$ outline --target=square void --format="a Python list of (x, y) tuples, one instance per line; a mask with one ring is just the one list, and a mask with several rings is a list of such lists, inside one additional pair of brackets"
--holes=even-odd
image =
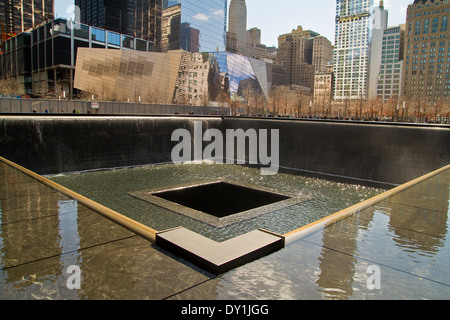
[(212, 184), (201, 185), (155, 193), (153, 195), (179, 204), (214, 216), (220, 218), (277, 202), (291, 198), (290, 197), (282, 195), (229, 183), (225, 182), (210, 183)]
[(177, 186), (169, 189), (159, 190), (148, 190), (133, 192), (129, 194), (132, 196), (178, 213), (214, 226), (221, 227), (253, 218), (262, 214), (283, 208), (309, 199), (279, 193), (257, 187), (245, 185), (239, 183), (224, 181), (214, 181), (214, 182)]

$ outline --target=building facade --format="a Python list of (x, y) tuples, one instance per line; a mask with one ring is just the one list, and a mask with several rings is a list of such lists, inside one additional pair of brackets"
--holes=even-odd
[(12, 33), (19, 34), (42, 23), (50, 20), (54, 18), (54, 0), (36, 0), (32, 1), (28, 0), (2, 0), (0, 3), (0, 22), (3, 23), (5, 33)]
[(388, 25), (388, 11), (384, 7), (384, 1), (380, 0), (379, 6), (374, 7), (372, 11), (373, 22), (372, 25), (372, 38), (370, 44), (369, 68), (368, 81), (367, 98), (370, 100), (377, 98), (378, 75), (381, 67), (382, 61), (382, 51), (384, 31), (385, 31)]
[(386, 28), (383, 33), (382, 44), (381, 63), (377, 79), (377, 91), (376, 96), (384, 101), (391, 99), (400, 99), (403, 93), (402, 79), (403, 65), (403, 48), (405, 25), (402, 25)]
[(278, 36), (278, 50), (276, 59), (274, 63), (276, 72), (274, 85), (296, 85), (309, 88), (313, 91), (314, 83), (314, 76), (315, 72), (324, 72), (328, 63), (332, 60), (332, 46), (330, 41), (316, 32), (309, 30), (304, 30), (301, 26), (289, 33)]
[(161, 36), (162, 0), (93, 0), (75, 0), (75, 5), (80, 8), (80, 22), (89, 25), (147, 40), (154, 42), (157, 49), (160, 46)]
[(245, 0), (231, 0), (229, 8), (229, 14), (228, 37), (230, 38), (228, 46), (231, 51), (243, 54), (245, 53), (247, 45), (247, 8)]
[(369, 69), (370, 45), (372, 39), (373, 21), (372, 10), (373, 12), (373, 0), (336, 0), (336, 9), (335, 40), (334, 62), (335, 82), (334, 96), (337, 100), (366, 98), (368, 90)]
[(75, 88), (99, 96), (109, 93), (111, 99), (122, 101), (143, 101), (151, 103), (194, 105), (207, 105), (212, 102), (222, 104), (234, 101), (267, 100), (271, 86), (271, 64), (263, 61), (228, 52), (189, 52), (181, 50), (170, 51), (166, 53), (152, 52), (138, 52), (79, 48), (76, 67)]
[(6, 41), (4, 53), (0, 55), (0, 78), (12, 78), (18, 85), (17, 94), (35, 95), (40, 96), (59, 95), (73, 98), (76, 93), (74, 89), (74, 72), (79, 48), (93, 48), (112, 49), (108, 51), (128, 50), (133, 51), (154, 51), (154, 43), (145, 40), (82, 24), (74, 25), (64, 19), (59, 19), (42, 25), (29, 32), (22, 33)]
[(163, 2), (162, 17), (162, 51), (166, 52), (170, 50), (183, 50), (191, 52), (210, 52), (225, 51), (226, 41), (227, 0), (212, 0), (205, 2), (198, 0), (182, 0), (176, 1), (171, 0)]
[(450, 2), (447, 0), (415, 0), (414, 3), (408, 6), (406, 23), (404, 57), (403, 90), (406, 99), (418, 101), (425, 97), (427, 102), (432, 103), (436, 103), (439, 101), (448, 101), (450, 96), (450, 28), (448, 24), (450, 13)]

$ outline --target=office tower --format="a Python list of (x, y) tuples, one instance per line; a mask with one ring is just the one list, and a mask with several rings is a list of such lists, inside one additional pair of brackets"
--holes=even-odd
[(370, 44), (369, 69), (368, 80), (367, 99), (375, 99), (377, 96), (377, 87), (378, 75), (382, 62), (382, 52), (383, 38), (384, 32), (388, 25), (388, 11), (384, 7), (384, 1), (380, 0), (379, 6), (373, 8), (372, 13), (373, 18), (372, 23), (372, 36)]
[(240, 53), (244, 53), (247, 46), (247, 9), (246, 5), (245, 0), (231, 0), (229, 10), (229, 24), (228, 29), (229, 37), (234, 40), (234, 44), (228, 46), (233, 49), (233, 51)]
[(161, 8), (162, 4), (161, 0), (124, 0), (75, 0), (75, 4), (80, 8), (80, 22), (86, 24), (113, 31), (154, 42), (157, 48), (161, 40)]
[(373, 0), (337, 0), (336, 11), (335, 38), (334, 64), (335, 80), (335, 89), (334, 91), (335, 99), (353, 99), (366, 98), (368, 91), (368, 84), (370, 49), (370, 44), (372, 39), (373, 21), (372, 10), (373, 12)]
[(5, 33), (14, 33), (18, 34), (36, 26), (47, 20), (54, 18), (54, 0), (0, 0), (0, 21), (3, 25)]
[(163, 2), (162, 19), (162, 51), (177, 50), (181, 49), (191, 52), (208, 52), (225, 51), (226, 31), (226, 22), (227, 0), (212, 0), (208, 1), (192, 0), (183, 0), (175, 1), (172, 0)]
[(401, 97), (402, 93), (403, 44), (404, 38), (405, 26), (403, 23), (402, 25), (390, 27), (384, 30), (382, 40), (382, 46), (381, 63), (377, 78), (377, 97), (385, 101), (386, 101), (392, 98), (397, 99)]
[(315, 72), (326, 72), (328, 68), (328, 64), (333, 60), (332, 51), (332, 45), (330, 41), (326, 37), (322, 36), (317, 36), (313, 38), (313, 50), (312, 63), (314, 66)]
[(439, 101), (448, 101), (450, 96), (450, 69), (449, 65), (450, 49), (450, 28), (448, 24), (450, 12), (450, 4), (448, 0), (434, 1), (426, 0), (415, 0), (414, 3), (408, 6), (407, 13), (404, 56), (404, 94), (406, 99), (413, 101), (421, 102), (424, 110), (425, 106), (424, 100), (430, 103), (434, 103)]
[(243, 54), (249, 57), (255, 58), (258, 59), (270, 59), (270, 55), (267, 46), (263, 44), (261, 44), (261, 30), (257, 28), (252, 28), (248, 30), (247, 31), (247, 35), (246, 48)]
[[(311, 30), (305, 30), (300, 26), (286, 34), (280, 35), (278, 39), (278, 51), (275, 63), (275, 67), (274, 71), (276, 74), (274, 78), (274, 84), (279, 85), (297, 85), (313, 89), (314, 84), (314, 72), (325, 71), (326, 65), (332, 58), (332, 49), (331, 42), (326, 38)], [(286, 77), (280, 77), (280, 73)]]

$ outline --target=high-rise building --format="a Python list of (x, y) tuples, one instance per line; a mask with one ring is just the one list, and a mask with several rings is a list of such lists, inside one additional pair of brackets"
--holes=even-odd
[(162, 17), (162, 51), (175, 50), (185, 50), (191, 52), (208, 52), (225, 51), (226, 33), (227, 0), (210, 0), (205, 2), (198, 0), (166, 0), (163, 2)]
[[(332, 46), (330, 41), (316, 32), (309, 30), (304, 30), (301, 26), (289, 33), (278, 36), (278, 50), (275, 62), (274, 77), (274, 84), (279, 85), (298, 85), (312, 89), (314, 85), (314, 73), (325, 71), (327, 63), (332, 59)], [(284, 79), (279, 75), (284, 73)]]
[(368, 92), (370, 45), (372, 40), (373, 20), (373, 4), (374, 0), (336, 0), (335, 46), (334, 57), (335, 87), (334, 94), (336, 99), (353, 99), (366, 98)]
[(81, 23), (109, 30), (154, 42), (157, 49), (161, 40), (161, 12), (162, 0), (92, 0), (75, 0), (75, 4), (80, 8), (80, 21)]
[(450, 12), (450, 2), (447, 0), (415, 0), (414, 3), (408, 6), (407, 13), (403, 69), (404, 93), (406, 99), (414, 100), (420, 102), (425, 96), (427, 101), (433, 103), (439, 101), (448, 101), (450, 96), (450, 69), (449, 65), (450, 53), (450, 28), (448, 24)]
[(312, 63), (314, 66), (315, 72), (326, 72), (328, 68), (329, 63), (332, 62), (333, 57), (332, 54), (332, 45), (330, 41), (326, 37), (322, 36), (317, 36), (313, 38), (313, 50)]
[(381, 62), (377, 79), (377, 97), (385, 101), (392, 98), (397, 99), (401, 97), (402, 93), (403, 44), (404, 38), (405, 25), (403, 23), (402, 25), (390, 27), (384, 30), (382, 40), (382, 47)]
[(244, 53), (246, 49), (247, 45), (247, 8), (245, 0), (231, 0), (229, 10), (229, 16), (228, 37), (233, 40), (229, 40), (233, 43), (228, 45), (232, 51), (240, 53)]
[(384, 32), (388, 25), (388, 11), (384, 7), (384, 1), (380, 0), (379, 6), (373, 8), (372, 13), (372, 36), (370, 44), (369, 72), (368, 77), (369, 77), (368, 81), (367, 96), (368, 99), (375, 99), (377, 96), (377, 85), (378, 75), (382, 62), (382, 49)]
[(6, 33), (14, 33), (18, 34), (36, 26), (43, 22), (54, 18), (54, 0), (36, 0), (32, 1), (28, 0), (0, 0), (0, 23), (2, 23)]

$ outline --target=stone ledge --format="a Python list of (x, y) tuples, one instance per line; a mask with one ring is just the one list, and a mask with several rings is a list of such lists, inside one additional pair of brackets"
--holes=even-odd
[(284, 246), (284, 237), (261, 229), (252, 231), (248, 233), (219, 243), (182, 227), (165, 231), (159, 232), (156, 237), (156, 244), (162, 248), (187, 260), (207, 271), (217, 275), (221, 274), (276, 251), (281, 250)]

